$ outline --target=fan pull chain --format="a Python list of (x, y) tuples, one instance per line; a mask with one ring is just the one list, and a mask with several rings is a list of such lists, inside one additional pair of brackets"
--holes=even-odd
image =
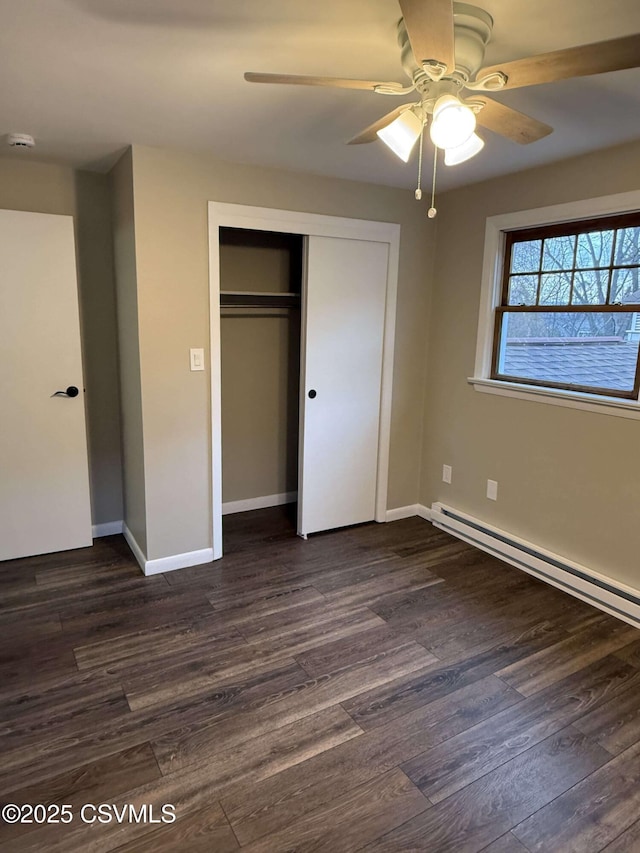
[(437, 213), (437, 210), (435, 206), (436, 173), (437, 169), (437, 163), (438, 147), (434, 146), (433, 180), (432, 185), (431, 206), (428, 211), (427, 215), (431, 219), (435, 217)]
[(415, 198), (419, 201), (422, 197), (422, 191), (421, 187), (422, 175), (423, 148), (424, 126), (425, 126), (423, 121), (419, 139), (419, 148), (418, 171), (417, 187), (415, 191)]

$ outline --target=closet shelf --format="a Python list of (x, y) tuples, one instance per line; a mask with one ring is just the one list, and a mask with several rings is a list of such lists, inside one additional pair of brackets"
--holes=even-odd
[(262, 307), (300, 307), (300, 294), (293, 292), (266, 292), (230, 291), (220, 291), (220, 307), (235, 306)]

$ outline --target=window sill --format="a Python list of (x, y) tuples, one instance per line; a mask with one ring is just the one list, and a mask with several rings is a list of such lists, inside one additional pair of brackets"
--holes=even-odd
[(468, 382), (473, 385), (476, 391), (530, 401), (571, 408), (584, 410), (611, 416), (633, 419), (640, 419), (640, 402), (577, 392), (540, 388), (523, 384), (473, 377), (469, 377)]

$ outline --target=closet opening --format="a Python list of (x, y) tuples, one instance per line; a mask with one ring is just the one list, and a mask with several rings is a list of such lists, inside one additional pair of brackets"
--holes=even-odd
[[(228, 227), (219, 227), (220, 273), (221, 413), (222, 441), (222, 506), (224, 551), (232, 550), (236, 531), (252, 526), (261, 538), (288, 533), (295, 535), (297, 515), (301, 308), (303, 264), (303, 235)], [(278, 507), (258, 515), (242, 516), (237, 514)]]

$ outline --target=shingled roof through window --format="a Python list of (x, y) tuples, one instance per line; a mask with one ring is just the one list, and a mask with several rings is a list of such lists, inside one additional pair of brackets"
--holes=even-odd
[(617, 338), (542, 339), (508, 339), (501, 373), (506, 375), (528, 379), (545, 380), (551, 382), (623, 390), (633, 389), (638, 355), (638, 341), (630, 342)]

